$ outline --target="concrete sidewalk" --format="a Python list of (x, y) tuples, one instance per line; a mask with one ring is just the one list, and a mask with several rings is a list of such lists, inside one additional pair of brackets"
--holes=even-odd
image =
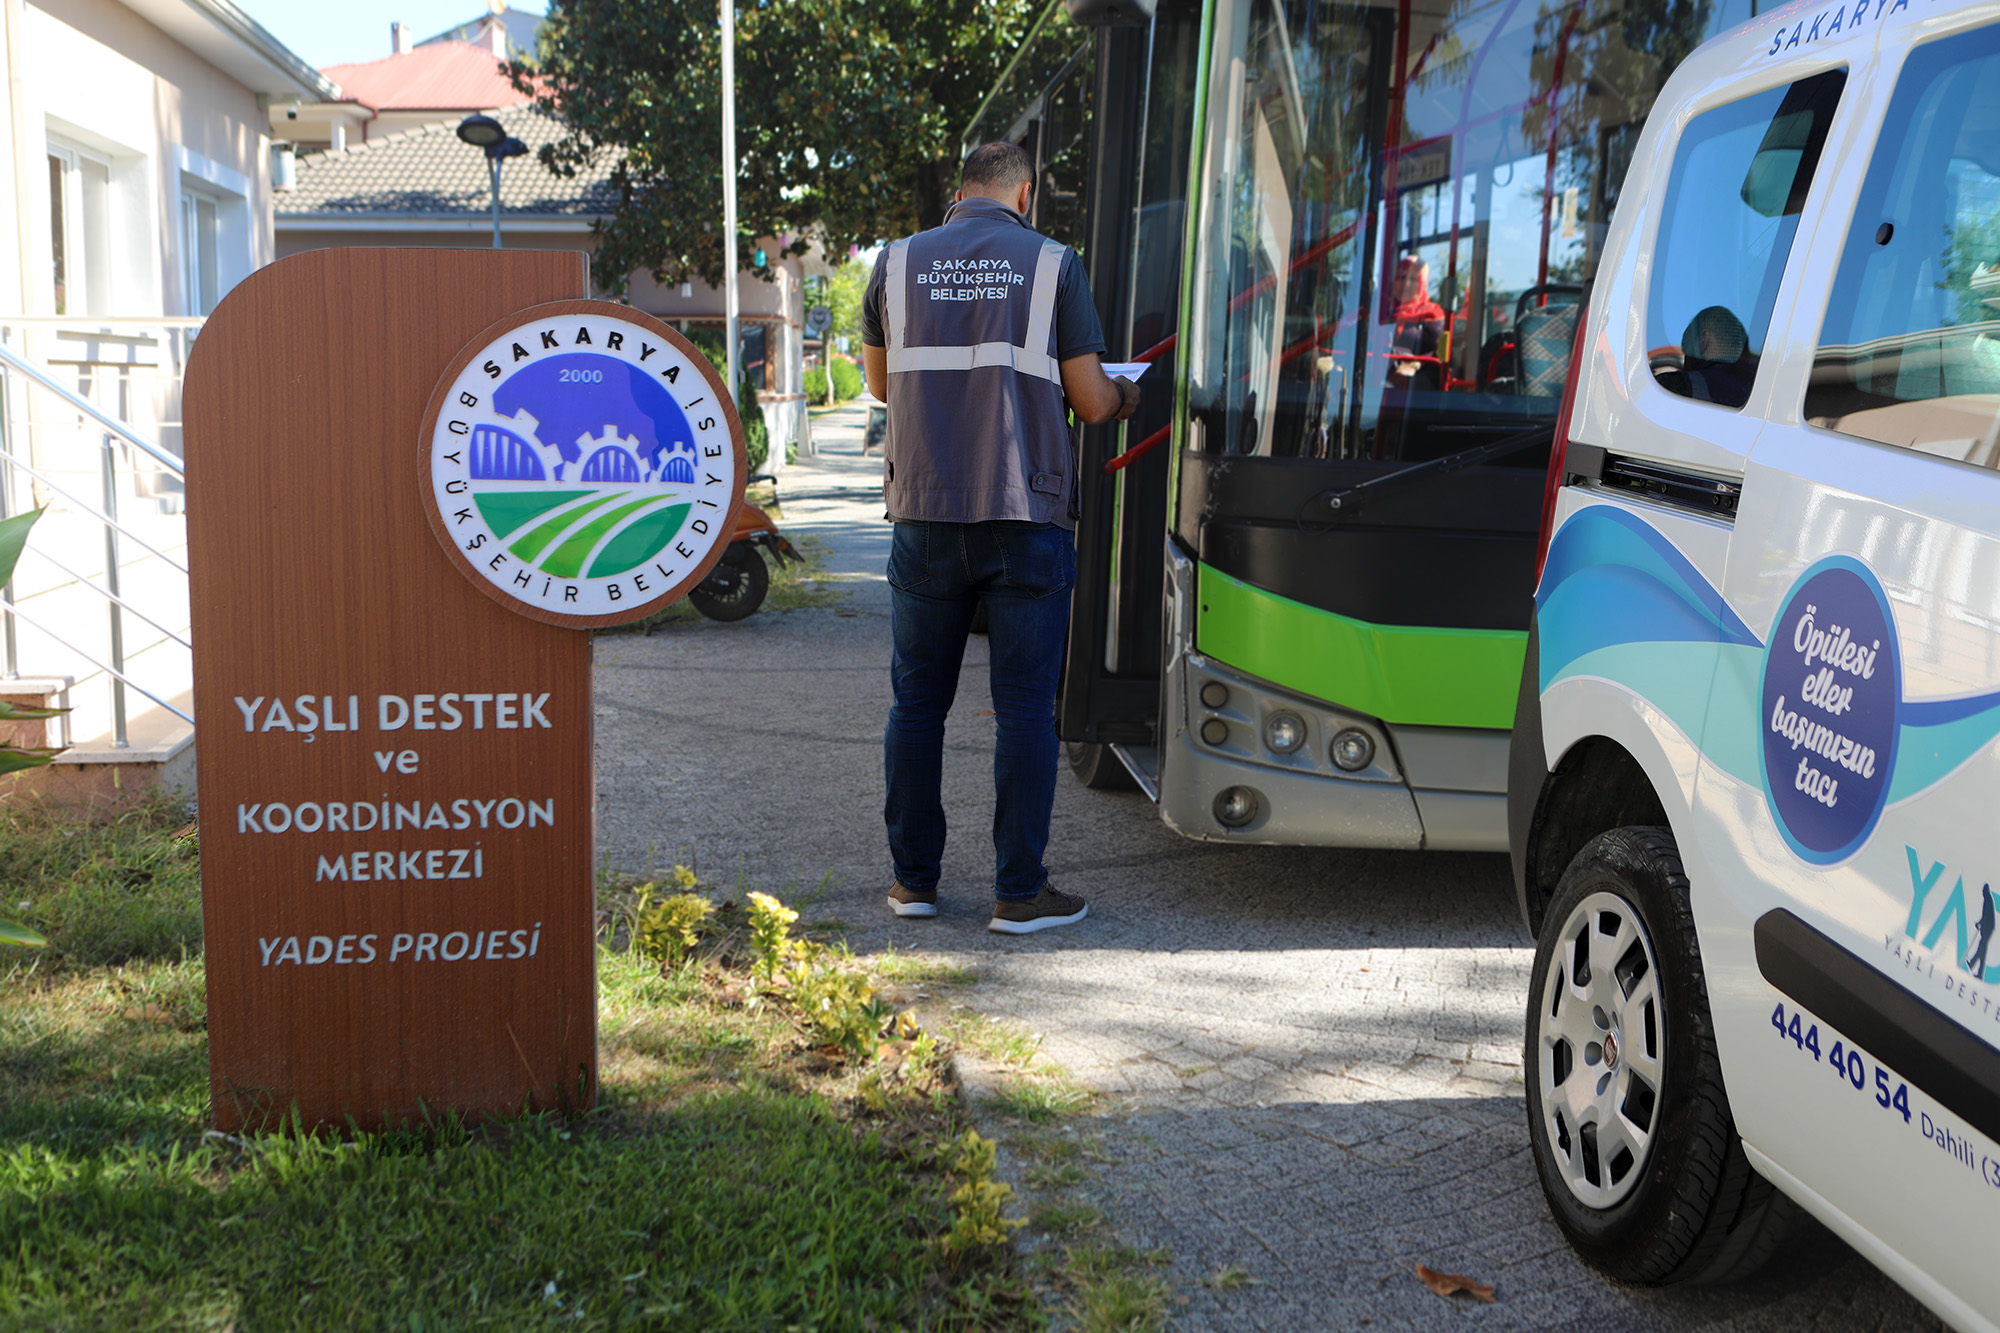
[[(1528, 1156), (1519, 1069), (1529, 954), (1503, 857), (1207, 846), (1178, 838), (1138, 794), (1089, 792), (1063, 776), (1048, 861), (1057, 884), (1090, 897), (1088, 921), (1028, 938), (989, 935), (992, 726), (984, 639), (973, 638), (947, 736), (945, 799), (956, 830), (946, 853), (944, 912), (934, 921), (898, 921), (882, 903), (890, 875), (881, 827), (881, 733), (889, 701), (886, 551), (878, 459), (858, 452), (865, 411), (852, 407), (814, 421), (820, 453), (787, 470), (782, 497), (787, 535), (821, 539), (847, 599), (839, 609), (760, 613), (736, 625), (678, 622), (649, 637), (610, 633), (597, 639), (599, 843), (611, 865), (636, 871), (689, 859), (710, 879), (797, 896), (828, 884), (812, 911), (847, 922), (855, 950), (921, 950), (976, 968), (982, 980), (963, 997), (1042, 1036), (1043, 1051), (1101, 1097), (1107, 1116), (1087, 1119), (1108, 1157), (1086, 1189), (1127, 1244), (1171, 1249), (1176, 1325), (1190, 1329), (1446, 1328), (1837, 1329), (1937, 1328), (1937, 1322), (1864, 1261), (1815, 1226), (1754, 1282), (1729, 1288), (1642, 1293), (1609, 1285), (1575, 1259), (1550, 1221)], [(1412, 1276), (1416, 1261), (1497, 1285), (1497, 1305), (1439, 1299)], [(1256, 1284), (1211, 1291), (1200, 1279), (1234, 1267)]]

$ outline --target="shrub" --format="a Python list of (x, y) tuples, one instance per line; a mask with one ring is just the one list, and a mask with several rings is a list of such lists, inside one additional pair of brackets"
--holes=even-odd
[[(863, 374), (853, 361), (844, 355), (834, 354), (829, 358), (834, 402), (846, 401), (859, 395), (863, 386)], [(828, 400), (828, 371), (822, 367), (806, 371), (807, 400), (817, 405), (825, 405)]]
[(1023, 1220), (1006, 1218), (1001, 1213), (1013, 1194), (1010, 1186), (992, 1179), (997, 1163), (996, 1145), (970, 1128), (962, 1137), (945, 1144), (945, 1154), (953, 1171), (967, 1179), (950, 1197), (954, 1217), (943, 1246), (957, 1257), (977, 1248), (1007, 1243), (1011, 1231), (1024, 1225)]
[(694, 876), (683, 867), (676, 866), (674, 876), (676, 887), (684, 890), (661, 898), (656, 892), (657, 885), (651, 882), (638, 886), (633, 912), (633, 946), (641, 956), (670, 966), (679, 966), (698, 943), (703, 928), (716, 909), (714, 904), (701, 895), (685, 890), (693, 886)]
[(747, 899), (747, 911), (750, 919), (754, 960), (752, 971), (767, 983), (774, 980), (795, 951), (789, 936), (789, 926), (800, 917), (797, 911), (787, 907), (776, 898), (762, 892), (751, 892)]
[(887, 1013), (864, 976), (822, 962), (802, 966), (793, 973), (792, 999), (808, 1034), (817, 1044), (837, 1047), (854, 1056), (870, 1055)]
[(844, 356), (837, 356), (832, 363), (834, 388), (837, 399), (843, 401), (856, 397), (862, 392), (863, 376), (859, 367), (852, 361)]

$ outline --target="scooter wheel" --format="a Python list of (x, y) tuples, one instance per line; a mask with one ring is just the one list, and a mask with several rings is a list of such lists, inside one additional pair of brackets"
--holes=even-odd
[(719, 622), (739, 621), (754, 613), (765, 599), (769, 584), (768, 568), (762, 556), (746, 543), (731, 544), (706, 578), (688, 594), (690, 601), (703, 616)]

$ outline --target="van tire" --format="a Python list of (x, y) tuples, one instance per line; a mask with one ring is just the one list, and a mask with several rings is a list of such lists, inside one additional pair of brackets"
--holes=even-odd
[(1137, 785), (1124, 764), (1107, 743), (1065, 742), (1065, 756), (1075, 778), (1085, 787), (1100, 790), (1133, 790)]
[[(1568, 866), (1544, 915), (1532, 971), (1524, 1060), (1529, 1130), (1537, 1172), (1556, 1223), (1583, 1259), (1618, 1281), (1650, 1286), (1728, 1281), (1748, 1276), (1777, 1250), (1799, 1214), (1796, 1205), (1750, 1167), (1729, 1111), (1689, 897), (1689, 885), (1673, 835), (1661, 827), (1628, 827), (1611, 830), (1588, 843)], [(1544, 996), (1558, 1012), (1569, 999), (1550, 993), (1550, 970), (1573, 956), (1566, 952), (1585, 900), (1609, 894), (1629, 909), (1655, 969), (1660, 1026), (1657, 1100), (1637, 1178), (1622, 1196), (1599, 1208), (1584, 1201), (1564, 1170), (1574, 1156), (1559, 1150), (1543, 1103), (1544, 1041), (1562, 1045), (1554, 1017), (1543, 1020)], [(1608, 918), (1593, 905), (1581, 918), (1587, 931)], [(1547, 1062), (1553, 1070), (1575, 1057), (1553, 1047)], [(1595, 1161), (1595, 1135), (1589, 1166), (1606, 1182), (1611, 1169)], [(1614, 980), (1627, 997), (1637, 994), (1643, 975), (1629, 986)]]

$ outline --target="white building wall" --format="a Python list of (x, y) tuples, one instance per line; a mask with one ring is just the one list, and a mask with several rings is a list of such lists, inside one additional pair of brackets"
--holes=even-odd
[[(119, 0), (0, 0), (0, 63), (8, 79), (0, 109), (0, 339), (158, 447), (179, 453), (180, 382), (195, 316), (274, 255), (268, 121), (256, 91), (198, 54), (197, 47), (226, 62), (242, 53), (197, 5), (145, 0), (162, 21), (187, 27), (177, 39)], [(8, 509), (44, 508), (15, 579), (19, 673), (26, 678), (73, 678), (65, 762), (98, 754), (121, 760), (173, 753), (186, 743), (187, 726), (144, 695), (183, 700), (189, 683), (188, 652), (173, 640), (186, 626), (183, 497), (174, 473), (79, 420), (54, 394), (10, 376), (0, 436), (24, 469), (0, 468)], [(110, 504), (124, 527), (116, 574), (129, 604), (121, 630), (130, 745), (109, 749), (113, 692), (102, 663), (111, 656), (105, 565), (105, 530), (93, 513)], [(63, 190), (70, 288), (59, 309), (53, 270), (55, 190)], [(205, 206), (189, 231), (188, 200)], [(52, 181), (50, 153), (63, 159)]]
[[(86, 237), (84, 275), (102, 278), (75, 315), (138, 317), (200, 313), (186, 257), (195, 240), (184, 227), (183, 196), (197, 195), (215, 207), (214, 298), (275, 256), (272, 234), (268, 118), (253, 92), (114, 0), (0, 0), (9, 12), (0, 32), (8, 42), (8, 177), (14, 184), (13, 248), (3, 257), (16, 286), (6, 313), (57, 315), (52, 273), (50, 147), (73, 149), (109, 169), (108, 206)], [(92, 239), (102, 240), (103, 254), (88, 254)]]

